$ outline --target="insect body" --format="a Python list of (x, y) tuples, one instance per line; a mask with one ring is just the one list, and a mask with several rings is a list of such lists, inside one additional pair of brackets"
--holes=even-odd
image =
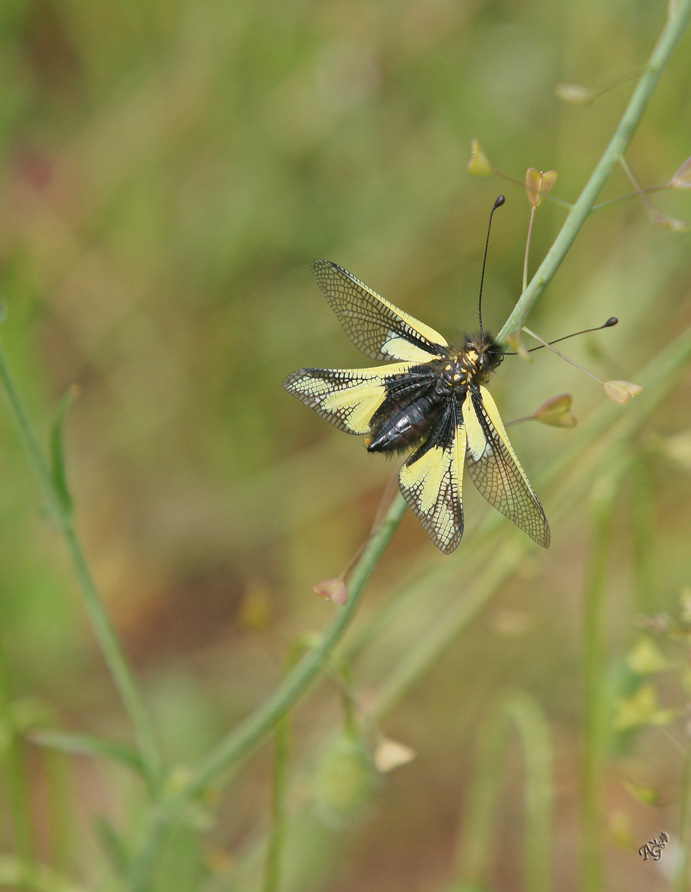
[(451, 347), (438, 332), (395, 307), (342, 267), (323, 259), (312, 262), (312, 269), (319, 286), (350, 339), (366, 356), (390, 365), (354, 370), (305, 368), (285, 378), (284, 388), (341, 430), (367, 437), (367, 450), (387, 453), (411, 451), (399, 474), (400, 490), (436, 546), (446, 554), (453, 552), (463, 536), (462, 479), (464, 462), (477, 489), (490, 503), (544, 548), (550, 545), (550, 532), (544, 511), (512, 449), (494, 401), (484, 385), (503, 359), (503, 348), (486, 332), (465, 338), (461, 347)]

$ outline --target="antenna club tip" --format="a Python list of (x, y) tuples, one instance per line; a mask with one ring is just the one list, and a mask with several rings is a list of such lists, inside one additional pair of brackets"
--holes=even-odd
[(617, 317), (610, 317), (604, 325), (603, 327), (611, 327), (618, 324), (619, 321)]
[(497, 198), (494, 204), (494, 208), (496, 208), (502, 206), (505, 202), (505, 196), (501, 193)]

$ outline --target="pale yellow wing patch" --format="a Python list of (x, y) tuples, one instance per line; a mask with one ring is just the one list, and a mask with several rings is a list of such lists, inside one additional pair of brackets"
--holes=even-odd
[(534, 491), (513, 450), (493, 399), (485, 387), (479, 386), (479, 397), (474, 397), (470, 391), (463, 404), (463, 418), (467, 435), (466, 454), (469, 474), (478, 490), (485, 499), (531, 537), (536, 542), (546, 548), (550, 546), (551, 534), (542, 506)]
[(390, 303), (346, 270), (331, 261), (321, 259), (313, 261), (311, 268), (321, 290), (351, 341), (366, 355), (373, 359), (383, 361), (404, 361), (412, 363), (423, 363), (439, 357), (440, 351), (436, 347), (448, 347), (447, 341), (436, 331)]
[(463, 534), (462, 485), (463, 466), (466, 447), (466, 435), (460, 419), (456, 417), (455, 403), (451, 403), (448, 411), (435, 434), (406, 461), (399, 474), (399, 484), (403, 496), (436, 546), (445, 554), (453, 552), (460, 542)]
[(389, 379), (406, 373), (410, 368), (410, 363), (400, 363), (382, 367), (353, 370), (307, 368), (297, 371), (288, 376), (283, 383), (284, 388), (341, 430), (353, 434), (365, 435), (370, 433), (369, 422), (386, 397), (386, 386)]

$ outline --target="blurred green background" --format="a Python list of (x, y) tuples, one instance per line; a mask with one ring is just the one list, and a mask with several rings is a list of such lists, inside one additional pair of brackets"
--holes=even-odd
[[(632, 88), (624, 83), (585, 108), (560, 104), (552, 91), (559, 80), (598, 85), (644, 64), (667, 15), (664, 2), (338, 2), (328, 3), (30, 0), (0, 7), (0, 148), (3, 342), (37, 428), (46, 441), (59, 399), (73, 382), (82, 392), (67, 417), (65, 449), (80, 533), (101, 591), (146, 694), (170, 760), (190, 764), (276, 687), (290, 642), (325, 625), (335, 609), (310, 591), (314, 582), (337, 575), (368, 532), (394, 466), (366, 454), (362, 441), (343, 435), (282, 391), (283, 376), (300, 366), (369, 366), (348, 340), (311, 279), (310, 260), (327, 256), (451, 339), (474, 327), (487, 216), (499, 191), (508, 197), (495, 222), (484, 295), (485, 326), (498, 331), (520, 293), (529, 208), (523, 189), (498, 179), (472, 179), (466, 169), (471, 137), (478, 137), (496, 167), (522, 182), (527, 166), (559, 171), (555, 195), (574, 201), (612, 134)], [(637, 614), (678, 613), (678, 596), (689, 583), (691, 374), (684, 368), (653, 412), (649, 392), (623, 408), (608, 401), (598, 385), (552, 355), (537, 354), (532, 365), (507, 357), (491, 388), (506, 421), (527, 415), (549, 396), (571, 391), (580, 425), (573, 432), (525, 424), (511, 438), (552, 522), (552, 548), (544, 554), (501, 518), (491, 540), (477, 538), (491, 511), (466, 482), (466, 536), (456, 556), (439, 555), (415, 519), (407, 515), (373, 578), (353, 634), (361, 644), (351, 663), (352, 691), (366, 715), (440, 614), (464, 602), (482, 564), (522, 548), (512, 578), (491, 591), (471, 622), (382, 710), (381, 729), (416, 750), (416, 760), (386, 776), (358, 822), (322, 823), (312, 800), (315, 769), (341, 723), (339, 687), (326, 684), (294, 714), (291, 815), (285, 890), (441, 889), (453, 881), (458, 850), (470, 839), (468, 797), (478, 769), (479, 727), (513, 689), (528, 693), (547, 719), (553, 755), (554, 838), (545, 840), (558, 890), (575, 890), (581, 855), (580, 798), (584, 724), (583, 601), (599, 530), (593, 516), (593, 487), (613, 510), (604, 553), (606, 610), (601, 651), (611, 717), (621, 695), (637, 690), (626, 657), (640, 636)], [(129, 741), (130, 730), (90, 631), (58, 530), (49, 518), (8, 416), (0, 415), (0, 626), (8, 697), (41, 725)], [(691, 320), (689, 235), (654, 226), (641, 202), (634, 198), (594, 213), (528, 323), (544, 337), (555, 337), (620, 316), (619, 328), (570, 342), (567, 351), (600, 376), (636, 380)], [(685, 739), (679, 724), (663, 729), (643, 721), (626, 735), (610, 735), (602, 756), (602, 841), (608, 890), (669, 889), (669, 873), (637, 856), (640, 844), (677, 826)], [(107, 861), (94, 824), (100, 815), (135, 840), (144, 792), (122, 769), (91, 758), (56, 759), (29, 742), (21, 751), (31, 790), (31, 821), (40, 858), (97, 889)], [(219, 796), (217, 821), (200, 835), (186, 831), (168, 860), (165, 889), (257, 889), (268, 817), (271, 749), (264, 747)], [(627, 158), (644, 186), (664, 184), (689, 153), (691, 43), (688, 33), (664, 73)], [(521, 889), (524, 819), (522, 749), (512, 735), (490, 844), (489, 889)], [(681, 668), (688, 655), (663, 638), (659, 645), (677, 670), (654, 677), (661, 707), (685, 708)], [(565, 211), (547, 202), (537, 215), (530, 256), (534, 270), (561, 226)], [(600, 427), (630, 416), (632, 432), (600, 462)], [(689, 192), (652, 196), (659, 211), (691, 220)], [(414, 582), (422, 590), (396, 618), (372, 625)], [(0, 806), (1, 851), (14, 851), (7, 805)], [(632, 191), (623, 174), (614, 172), (602, 199)], [(549, 469), (578, 443), (576, 462), (550, 477)], [(643, 803), (639, 787), (654, 789), (656, 805)]]

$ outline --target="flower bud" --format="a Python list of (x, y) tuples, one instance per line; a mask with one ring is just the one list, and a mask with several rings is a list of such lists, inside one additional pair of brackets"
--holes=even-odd
[(691, 188), (691, 156), (680, 166), (671, 179), (670, 184), (673, 188)]
[(578, 423), (575, 415), (571, 412), (572, 398), (571, 394), (563, 394), (555, 397), (548, 400), (539, 407), (534, 414), (534, 418), (542, 423), (552, 426), (558, 427), (569, 428), (573, 427)]
[(318, 583), (313, 586), (313, 591), (325, 599), (333, 602), (343, 607), (347, 603), (348, 595), (347, 588), (343, 579), (339, 576), (338, 578), (328, 579)]
[(468, 169), (471, 174), (475, 176), (487, 176), (494, 173), (494, 169), (484, 152), (478, 140), (474, 138), (471, 142), (471, 153), (468, 165)]
[(536, 209), (550, 193), (556, 181), (558, 175), (557, 171), (551, 170), (544, 172), (538, 171), (534, 168), (529, 168), (526, 174), (525, 184), (529, 202)]
[(596, 95), (595, 91), (582, 85), (577, 84), (558, 83), (554, 90), (556, 97), (567, 103), (585, 105), (593, 101)]
[(608, 397), (614, 401), (623, 404), (629, 401), (632, 397), (641, 393), (643, 388), (635, 383), (624, 381), (606, 381), (602, 384)]
[(327, 822), (338, 825), (350, 822), (357, 818), (371, 802), (377, 783), (377, 775), (373, 761), (362, 740), (350, 734), (342, 734), (331, 743), (317, 768), (313, 786), (314, 801), (319, 813)]

